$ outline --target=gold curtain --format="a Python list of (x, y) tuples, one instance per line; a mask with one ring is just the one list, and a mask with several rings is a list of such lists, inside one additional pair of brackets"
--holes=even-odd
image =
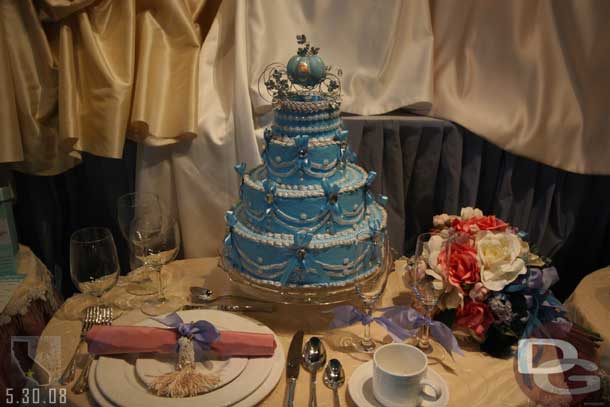
[(220, 0), (7, 0), (0, 2), (0, 83), (2, 90), (0, 105), (0, 162), (17, 162), (14, 167), (21, 171), (43, 175), (57, 174), (77, 164), (83, 151), (104, 157), (120, 158), (126, 136), (150, 145), (163, 145), (195, 137), (197, 125), (198, 67), (200, 47), (219, 5)]

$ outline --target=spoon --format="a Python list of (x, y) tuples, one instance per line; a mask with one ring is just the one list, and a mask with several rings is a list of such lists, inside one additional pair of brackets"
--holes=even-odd
[(212, 289), (205, 287), (191, 287), (191, 292), (192, 298), (194, 302), (203, 303), (209, 303), (214, 302), (221, 299), (232, 298), (248, 300), (253, 300), (250, 298), (233, 295), (227, 295), (217, 296)]
[(317, 370), (323, 367), (326, 361), (326, 352), (323, 342), (317, 337), (312, 337), (305, 345), (302, 355), (303, 364), (305, 369), (309, 371), (311, 375), (310, 390), (309, 407), (317, 407), (316, 386), (316, 378)]
[(331, 359), (324, 372), (324, 384), (333, 391), (333, 398), (335, 407), (340, 407), (340, 404), (338, 392), (338, 388), (344, 384), (345, 380), (345, 374), (341, 364), (339, 360), (335, 359)]

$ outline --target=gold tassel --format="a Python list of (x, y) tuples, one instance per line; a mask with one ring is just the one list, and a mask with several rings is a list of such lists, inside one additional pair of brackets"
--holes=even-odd
[(208, 375), (198, 372), (195, 366), (195, 361), (193, 344), (189, 338), (181, 337), (179, 341), (178, 363), (175, 371), (155, 377), (149, 387), (154, 394), (165, 397), (176, 398), (192, 397), (204, 393), (211, 391), (219, 385), (220, 379), (218, 375)]

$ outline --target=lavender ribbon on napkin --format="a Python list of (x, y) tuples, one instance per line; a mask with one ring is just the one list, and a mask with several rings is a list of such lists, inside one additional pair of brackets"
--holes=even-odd
[(208, 321), (202, 320), (189, 323), (185, 323), (179, 315), (174, 312), (164, 317), (152, 318), (152, 319), (176, 330), (182, 336), (192, 339), (197, 359), (201, 360), (203, 351), (210, 350), (212, 343), (220, 338), (220, 333), (216, 327)]
[(382, 326), (389, 334), (395, 342), (401, 342), (410, 337), (415, 335), (421, 326), (426, 325), (430, 325), (430, 335), (433, 337), (450, 353), (454, 352), (463, 356), (463, 352), (459, 346), (455, 337), (449, 327), (439, 321), (435, 321), (423, 316), (413, 309), (405, 306), (395, 306), (378, 309), (384, 313), (379, 317), (370, 316), (356, 308), (350, 305), (344, 305), (325, 312), (328, 313), (333, 313), (334, 317), (330, 325), (331, 328), (338, 328), (348, 326), (360, 322), (365, 325), (375, 322)]

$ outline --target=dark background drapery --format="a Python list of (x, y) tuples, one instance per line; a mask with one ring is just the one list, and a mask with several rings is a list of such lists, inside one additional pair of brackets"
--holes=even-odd
[(397, 115), (370, 117), (356, 116), (343, 118), (345, 125), (350, 132), (353, 149), (358, 153), (360, 164), (368, 170), (374, 170), (379, 174), (373, 186), (375, 190), (389, 196), (389, 229), (393, 245), (403, 253), (413, 252), (416, 235), (430, 230), (433, 215), (442, 213), (459, 214), (460, 208), (467, 206), (477, 207), (487, 214), (493, 214), (528, 233), (528, 241), (543, 255), (551, 257), (559, 271), (560, 281), (553, 289), (558, 298), (565, 299), (585, 275), (610, 263), (610, 176), (591, 176), (575, 174), (553, 168), (506, 152), (460, 126), (447, 121), (424, 117)]
[(81, 164), (59, 175), (51, 176), (38, 176), (14, 172), (17, 199), (15, 212), (19, 241), (23, 244), (30, 246), (33, 251), (45, 264), (55, 278), (55, 285), (66, 298), (76, 291), (69, 273), (69, 244), (71, 233), (80, 228), (90, 226), (103, 226), (110, 229), (115, 240), (123, 272), (129, 270), (129, 254), (126, 242), (121, 235), (116, 218), (116, 202), (118, 197), (126, 193), (134, 191), (135, 185), (136, 157), (137, 146), (134, 142), (126, 141), (122, 159), (101, 158), (84, 152)]
[[(416, 236), (430, 228), (433, 215), (445, 212), (456, 215), (463, 206), (476, 206), (488, 214), (494, 214), (527, 232), (529, 242), (537, 247), (540, 254), (552, 257), (562, 279), (553, 289), (558, 297), (565, 298), (585, 275), (610, 263), (610, 176), (588, 176), (569, 173), (505, 152), (482, 138), (451, 122), (424, 117), (392, 114), (383, 116), (344, 116), (345, 127), (350, 131), (352, 147), (359, 155), (359, 164), (378, 173), (373, 189), (389, 196), (389, 228), (393, 245), (402, 253), (412, 252)], [(120, 195), (135, 190), (136, 144), (127, 142), (122, 160), (108, 159), (85, 154), (82, 164), (60, 175), (49, 177), (15, 174), (18, 201), (15, 209), (20, 241), (32, 248), (56, 277), (56, 283), (66, 297), (74, 291), (69, 275), (69, 236), (77, 228), (94, 225), (110, 227), (114, 235), (124, 272), (128, 270), (129, 260), (126, 244), (119, 231), (116, 219), (116, 200)]]

